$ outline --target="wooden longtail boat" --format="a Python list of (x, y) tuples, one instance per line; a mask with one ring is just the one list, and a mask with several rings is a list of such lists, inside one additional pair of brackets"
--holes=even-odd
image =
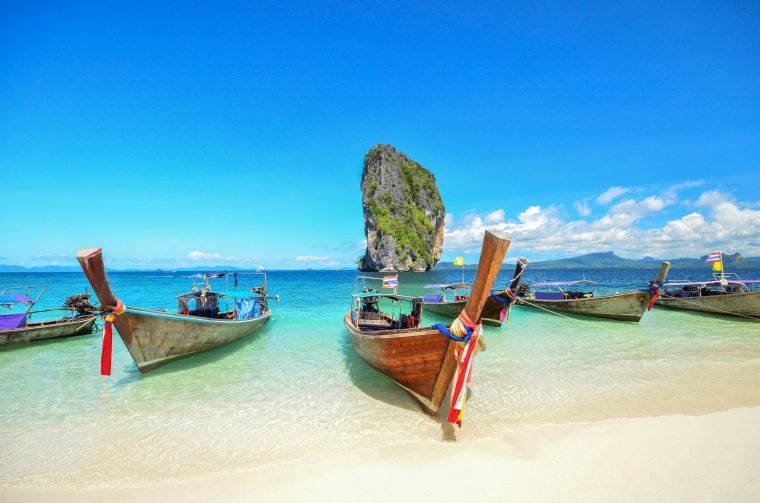
[[(127, 306), (123, 313), (116, 316), (113, 323), (139, 370), (144, 373), (175, 360), (229, 343), (253, 332), (269, 321), (271, 314), (267, 304), (265, 276), (261, 287), (252, 288), (251, 293), (243, 291), (220, 293), (210, 289), (209, 278), (223, 275), (205, 275), (202, 288), (194, 287), (193, 291), (178, 297), (179, 304), (178, 315), (160, 311)], [(121, 304), (113, 294), (105, 272), (101, 249), (79, 249), (77, 257), (104, 310), (113, 311)], [(227, 309), (221, 310), (221, 303), (227, 304)], [(229, 300), (234, 301), (229, 309)], [(246, 273), (262, 275), (264, 273)]]
[[(444, 335), (435, 327), (420, 327), (421, 299), (411, 297), (412, 309), (410, 316), (395, 318), (376, 309), (379, 300), (386, 295), (375, 292), (364, 292), (354, 295), (351, 310), (345, 314), (344, 321), (353, 347), (365, 362), (398, 384), (420, 403), (424, 411), (432, 415), (436, 414), (449, 387), (457, 367), (455, 348), (458, 343)], [(486, 231), (476, 278), (464, 311), (470, 320), (478, 320), (511, 239)], [(388, 298), (402, 300), (402, 296), (388, 294)]]
[(647, 289), (609, 295), (594, 296), (592, 292), (566, 288), (575, 286), (594, 283), (586, 280), (565, 282), (551, 282), (535, 283), (533, 287), (558, 287), (558, 292), (536, 292), (532, 294), (524, 294), (518, 297), (518, 304), (554, 312), (560, 312), (577, 315), (610, 319), (623, 321), (638, 322), (646, 311), (651, 305), (653, 299), (666, 277), (670, 266), (670, 262), (664, 261), (656, 278)]
[[(455, 283), (453, 284), (444, 284), (426, 285), (426, 288), (439, 288), (443, 291), (441, 295), (429, 295), (423, 296), (423, 309), (443, 317), (455, 319), (466, 305), (468, 295), (457, 295), (458, 290), (471, 288), (471, 284), (463, 283)], [(519, 257), (517, 261), (514, 275), (507, 289), (493, 292), (488, 297), (482, 311), (482, 324), (500, 327), (505, 319), (504, 314), (513, 296), (528, 261), (525, 257)], [(447, 299), (448, 290), (452, 291), (454, 299)]]
[(672, 281), (664, 284), (660, 295), (654, 305), (667, 308), (696, 311), (707, 313), (748, 318), (760, 320), (760, 290), (755, 289), (760, 280), (742, 280), (734, 273), (727, 273), (720, 276), (716, 275), (713, 281), (698, 282), (688, 281)]
[[(32, 311), (33, 307), (45, 291), (46, 286), (7, 287), (0, 294), (0, 307), (16, 310), (21, 312), (0, 315), (0, 348), (9, 347), (37, 341), (69, 337), (91, 333), (98, 316), (84, 311), (79, 312), (74, 309), (62, 308), (40, 311)], [(33, 315), (45, 312), (51, 312), (61, 310), (67, 311), (68, 315), (54, 320), (35, 322), (28, 321)], [(34, 300), (29, 294), (31, 289), (41, 289)], [(17, 290), (25, 293), (10, 293)]]

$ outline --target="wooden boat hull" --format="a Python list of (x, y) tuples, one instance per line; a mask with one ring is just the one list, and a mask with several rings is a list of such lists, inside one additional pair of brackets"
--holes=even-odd
[(731, 316), (748, 317), (755, 319), (760, 319), (760, 291), (750, 291), (752, 292), (731, 293), (698, 297), (690, 297), (684, 298), (662, 295), (655, 301), (655, 305), (662, 307), (673, 309), (687, 310)]
[(537, 300), (529, 298), (518, 298), (519, 304), (551, 311), (567, 313), (577, 315), (610, 319), (623, 321), (638, 322), (646, 310), (651, 300), (653, 292), (635, 291), (618, 294), (578, 299), (552, 300)]
[[(449, 319), (456, 319), (464, 308), (466, 304), (466, 300), (461, 301), (433, 303), (423, 303), (423, 309), (427, 311)], [(500, 319), (501, 311), (507, 306), (489, 296), (484, 305), (482, 312), (482, 323), (485, 325), (501, 327), (504, 321)], [(502, 298), (506, 298), (506, 290), (493, 293)]]
[[(501, 311), (507, 307), (507, 305), (501, 303), (489, 296), (486, 301), (482, 313), (482, 323), (485, 325), (501, 327), (504, 321), (500, 318), (501, 314)], [(506, 289), (498, 292), (494, 292), (495, 295), (505, 299), (507, 298)]]
[(269, 321), (272, 312), (267, 311), (262, 316), (247, 320), (225, 320), (173, 314), (138, 308), (127, 308), (126, 312), (116, 318), (121, 322), (128, 324), (130, 337), (125, 337), (120, 333), (125, 344), (140, 372), (145, 373), (172, 361), (197, 353), (209, 350), (236, 340), (252, 333)]
[(97, 315), (85, 315), (72, 318), (65, 318), (49, 321), (29, 323), (23, 328), (11, 329), (0, 332), (0, 347), (6, 347), (29, 343), (37, 341), (68, 337), (92, 333), (94, 325), (97, 319)]
[(466, 305), (466, 301), (457, 301), (455, 302), (443, 302), (433, 303), (423, 302), (422, 306), (424, 310), (449, 319), (453, 319), (457, 318)]
[(454, 374), (456, 367), (456, 360), (454, 355), (455, 343), (435, 329), (430, 327), (416, 329), (394, 330), (381, 330), (364, 333), (353, 324), (350, 312), (345, 315), (344, 320), (352, 344), (359, 356), (372, 367), (398, 384), (419, 402), (425, 412), (432, 415), (437, 414)]

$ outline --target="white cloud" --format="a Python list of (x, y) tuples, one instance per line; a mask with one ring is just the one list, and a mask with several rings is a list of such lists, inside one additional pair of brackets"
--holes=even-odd
[(217, 253), (209, 253), (198, 251), (193, 251), (187, 254), (187, 258), (193, 261), (207, 261), (211, 260), (220, 259), (221, 255)]
[(692, 204), (698, 207), (708, 207), (715, 206), (721, 203), (728, 202), (732, 200), (730, 194), (724, 192), (719, 190), (711, 190), (705, 192), (701, 194), (697, 201)]
[(299, 256), (294, 259), (298, 262), (315, 262), (326, 261), (330, 260), (330, 257), (326, 256)]
[[(512, 234), (512, 248), (526, 253), (530, 252), (559, 256), (565, 256), (595, 252), (613, 250), (625, 256), (638, 257), (647, 255), (665, 257), (700, 255), (710, 248), (739, 251), (751, 255), (760, 254), (760, 210), (752, 209), (758, 206), (758, 202), (739, 203), (726, 193), (712, 190), (702, 193), (694, 205), (701, 209), (671, 219), (653, 228), (650, 220), (666, 209), (672, 213), (686, 206), (679, 203), (678, 191), (685, 183), (665, 189), (661, 193), (636, 199), (631, 198), (619, 202), (608, 209), (607, 213), (593, 220), (565, 219), (557, 207), (530, 206), (513, 219), (489, 218), (494, 212), (482, 217), (474, 213), (457, 220), (452, 217), (445, 229), (445, 250), (460, 252), (478, 252), (486, 228)], [(647, 228), (641, 227), (641, 220), (647, 218)], [(692, 188), (698, 182), (688, 182)]]
[(574, 206), (578, 214), (583, 217), (591, 216), (592, 212), (588, 204), (588, 198), (583, 200), (574, 202)]
[(630, 189), (622, 187), (616, 186), (612, 186), (606, 191), (597, 197), (596, 200), (599, 204), (606, 205), (610, 203), (615, 199), (620, 196), (629, 192)]
[(486, 224), (495, 224), (503, 222), (505, 214), (503, 209), (498, 209), (486, 215), (485, 220)]

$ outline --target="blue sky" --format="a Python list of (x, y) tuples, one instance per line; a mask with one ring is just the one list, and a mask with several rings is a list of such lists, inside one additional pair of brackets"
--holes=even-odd
[(0, 263), (27, 265), (70, 264), (78, 247), (101, 246), (113, 267), (184, 267), (222, 264), (290, 268), (350, 266), (363, 251), (363, 219), (359, 184), (364, 153), (377, 143), (390, 143), (435, 173), (448, 215), (443, 260), (464, 254), (469, 262), (476, 260), (483, 228), (508, 230), (514, 238), (509, 256), (524, 255), (535, 260), (611, 250), (627, 258), (697, 256), (714, 249), (760, 256), (760, 5), (756, 2), (697, 2), (654, 5), (638, 2), (478, 2), (221, 2), (211, 8), (195, 2), (94, 3), (3, 2), (0, 10), (0, 168), (4, 209)]

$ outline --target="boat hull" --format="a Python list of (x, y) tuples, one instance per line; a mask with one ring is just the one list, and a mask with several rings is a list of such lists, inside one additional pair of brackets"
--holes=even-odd
[[(504, 321), (501, 318), (501, 312), (508, 306), (501, 303), (489, 296), (486, 301), (482, 313), (482, 323), (485, 325), (501, 327)], [(507, 296), (506, 289), (498, 292), (494, 292), (495, 295), (501, 298), (508, 298)]]
[(662, 295), (656, 300), (655, 305), (666, 308), (695, 311), (729, 316), (746, 317), (760, 320), (760, 291), (746, 292), (683, 298)]
[(209, 350), (234, 341), (252, 333), (269, 321), (272, 312), (267, 312), (259, 317), (247, 320), (224, 320), (172, 314), (163, 312), (137, 308), (128, 308), (125, 313), (116, 318), (122, 324), (127, 323), (131, 337), (125, 337), (120, 333), (125, 344), (140, 372), (145, 373), (172, 361), (197, 353)]
[(456, 344), (438, 331), (431, 327), (415, 329), (393, 330), (380, 330), (369, 333), (358, 330), (353, 323), (350, 312), (344, 316), (344, 322), (354, 349), (365, 362), (406, 390), (421, 406), (426, 413), (433, 415), (437, 413), (452, 380), (456, 367), (454, 352)]
[(6, 330), (0, 332), (0, 347), (7, 347), (29, 343), (37, 341), (69, 337), (91, 333), (94, 325), (97, 319), (97, 315), (86, 315), (73, 318), (64, 318), (56, 320), (32, 323), (28, 323), (25, 327), (21, 328)]
[(457, 318), (466, 305), (466, 301), (458, 301), (456, 302), (445, 302), (431, 303), (423, 302), (422, 306), (424, 310), (449, 319), (453, 319)]
[[(464, 308), (467, 300), (453, 302), (423, 303), (423, 309), (449, 319), (456, 319)], [(492, 326), (501, 327), (503, 323), (501, 316), (501, 311), (507, 306), (489, 296), (484, 305), (482, 312), (482, 324)], [(502, 298), (507, 298), (506, 290), (493, 293)]]
[(594, 317), (623, 321), (638, 322), (646, 310), (652, 298), (653, 292), (636, 291), (619, 294), (577, 299), (553, 300), (539, 300), (527, 298), (517, 298), (520, 304), (535, 308), (544, 309), (555, 312), (560, 312), (583, 316)]

